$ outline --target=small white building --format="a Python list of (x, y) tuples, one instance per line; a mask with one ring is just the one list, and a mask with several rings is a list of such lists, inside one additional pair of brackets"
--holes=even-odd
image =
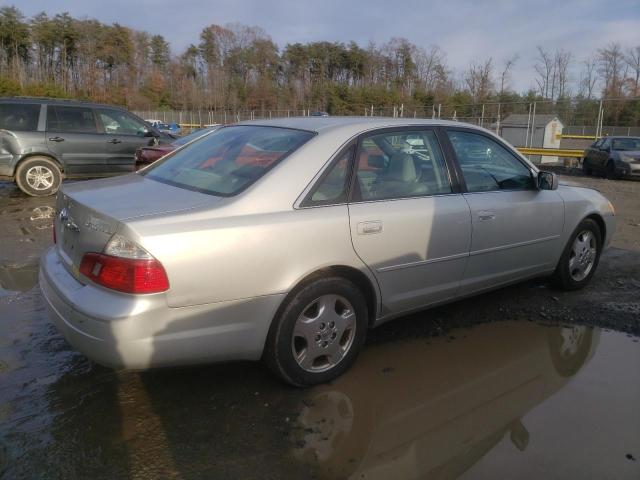
[[(564, 127), (562, 121), (554, 114), (541, 114), (529, 116), (528, 114), (511, 114), (504, 119), (500, 124), (498, 130), (499, 135), (508, 142), (517, 147), (542, 148), (560, 148), (561, 135)], [(532, 156), (529, 156), (534, 163), (558, 163), (558, 156)]]

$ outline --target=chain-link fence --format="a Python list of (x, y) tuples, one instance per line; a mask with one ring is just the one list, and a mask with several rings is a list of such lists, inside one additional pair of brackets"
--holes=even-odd
[[(392, 117), (445, 119), (474, 124), (501, 133), (501, 126), (508, 124), (526, 124), (529, 129), (552, 116), (557, 117), (563, 127), (562, 134), (597, 138), (606, 135), (622, 135), (635, 136), (640, 135), (640, 98), (631, 98), (592, 100), (581, 99), (550, 101), (514, 102), (492, 102), (469, 104), (443, 103), (420, 107), (400, 105), (385, 106), (365, 105), (349, 105), (349, 112), (358, 115)], [(225, 108), (213, 109), (174, 111), (176, 110), (138, 111), (134, 113), (146, 119), (181, 125), (185, 133), (208, 125), (234, 123), (246, 120), (284, 117), (307, 116), (315, 113), (315, 109), (310, 108), (302, 109), (254, 110)]]

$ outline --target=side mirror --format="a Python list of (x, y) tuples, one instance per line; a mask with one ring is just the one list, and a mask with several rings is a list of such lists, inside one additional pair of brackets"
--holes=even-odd
[(144, 137), (157, 137), (159, 136), (154, 130), (147, 128), (144, 132)]
[(558, 178), (556, 174), (551, 172), (541, 171), (538, 174), (537, 180), (538, 190), (557, 190), (558, 186)]

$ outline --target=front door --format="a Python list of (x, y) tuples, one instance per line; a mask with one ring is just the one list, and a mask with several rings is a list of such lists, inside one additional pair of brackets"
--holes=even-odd
[(454, 192), (447, 167), (435, 133), (432, 129), (418, 128), (394, 130), (371, 134), (361, 139), (356, 159), (356, 169), (349, 206), (350, 226), (353, 245), (357, 254), (373, 272), (381, 289), (383, 309), (382, 313), (406, 311), (449, 299), (454, 297), (466, 265), (470, 242), (470, 218), (469, 207), (461, 194)]
[(135, 156), (135, 152), (139, 147), (152, 145), (155, 141), (154, 136), (148, 136), (147, 128), (144, 124), (134, 117), (126, 112), (115, 109), (102, 108), (96, 110), (103, 127), (105, 134), (105, 143), (107, 154), (107, 167), (108, 173), (113, 174), (132, 172), (134, 170)]
[(48, 149), (60, 160), (64, 167), (67, 176), (98, 176), (104, 174), (106, 163), (106, 148), (103, 135), (98, 132), (96, 120), (92, 109), (87, 107), (47, 105), (47, 115), (46, 140)]
[(467, 193), (463, 194), (470, 207), (472, 223), (472, 239), (469, 259), (461, 287), (461, 293), (467, 294), (536, 274), (553, 270), (564, 221), (564, 204), (557, 191), (537, 189), (533, 173), (526, 164), (495, 139), (487, 134), (461, 129), (448, 129), (447, 133), (461, 169), (466, 185)]

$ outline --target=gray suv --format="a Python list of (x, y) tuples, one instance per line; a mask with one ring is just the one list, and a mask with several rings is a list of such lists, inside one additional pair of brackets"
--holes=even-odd
[(54, 99), (30, 98), (0, 98), (0, 178), (14, 181), (23, 192), (33, 196), (52, 195), (57, 191), (63, 178), (97, 177), (115, 175), (134, 171), (134, 155), (137, 148), (160, 143), (170, 143), (174, 138), (170, 135), (158, 131), (140, 118), (121, 108), (84, 102)]

